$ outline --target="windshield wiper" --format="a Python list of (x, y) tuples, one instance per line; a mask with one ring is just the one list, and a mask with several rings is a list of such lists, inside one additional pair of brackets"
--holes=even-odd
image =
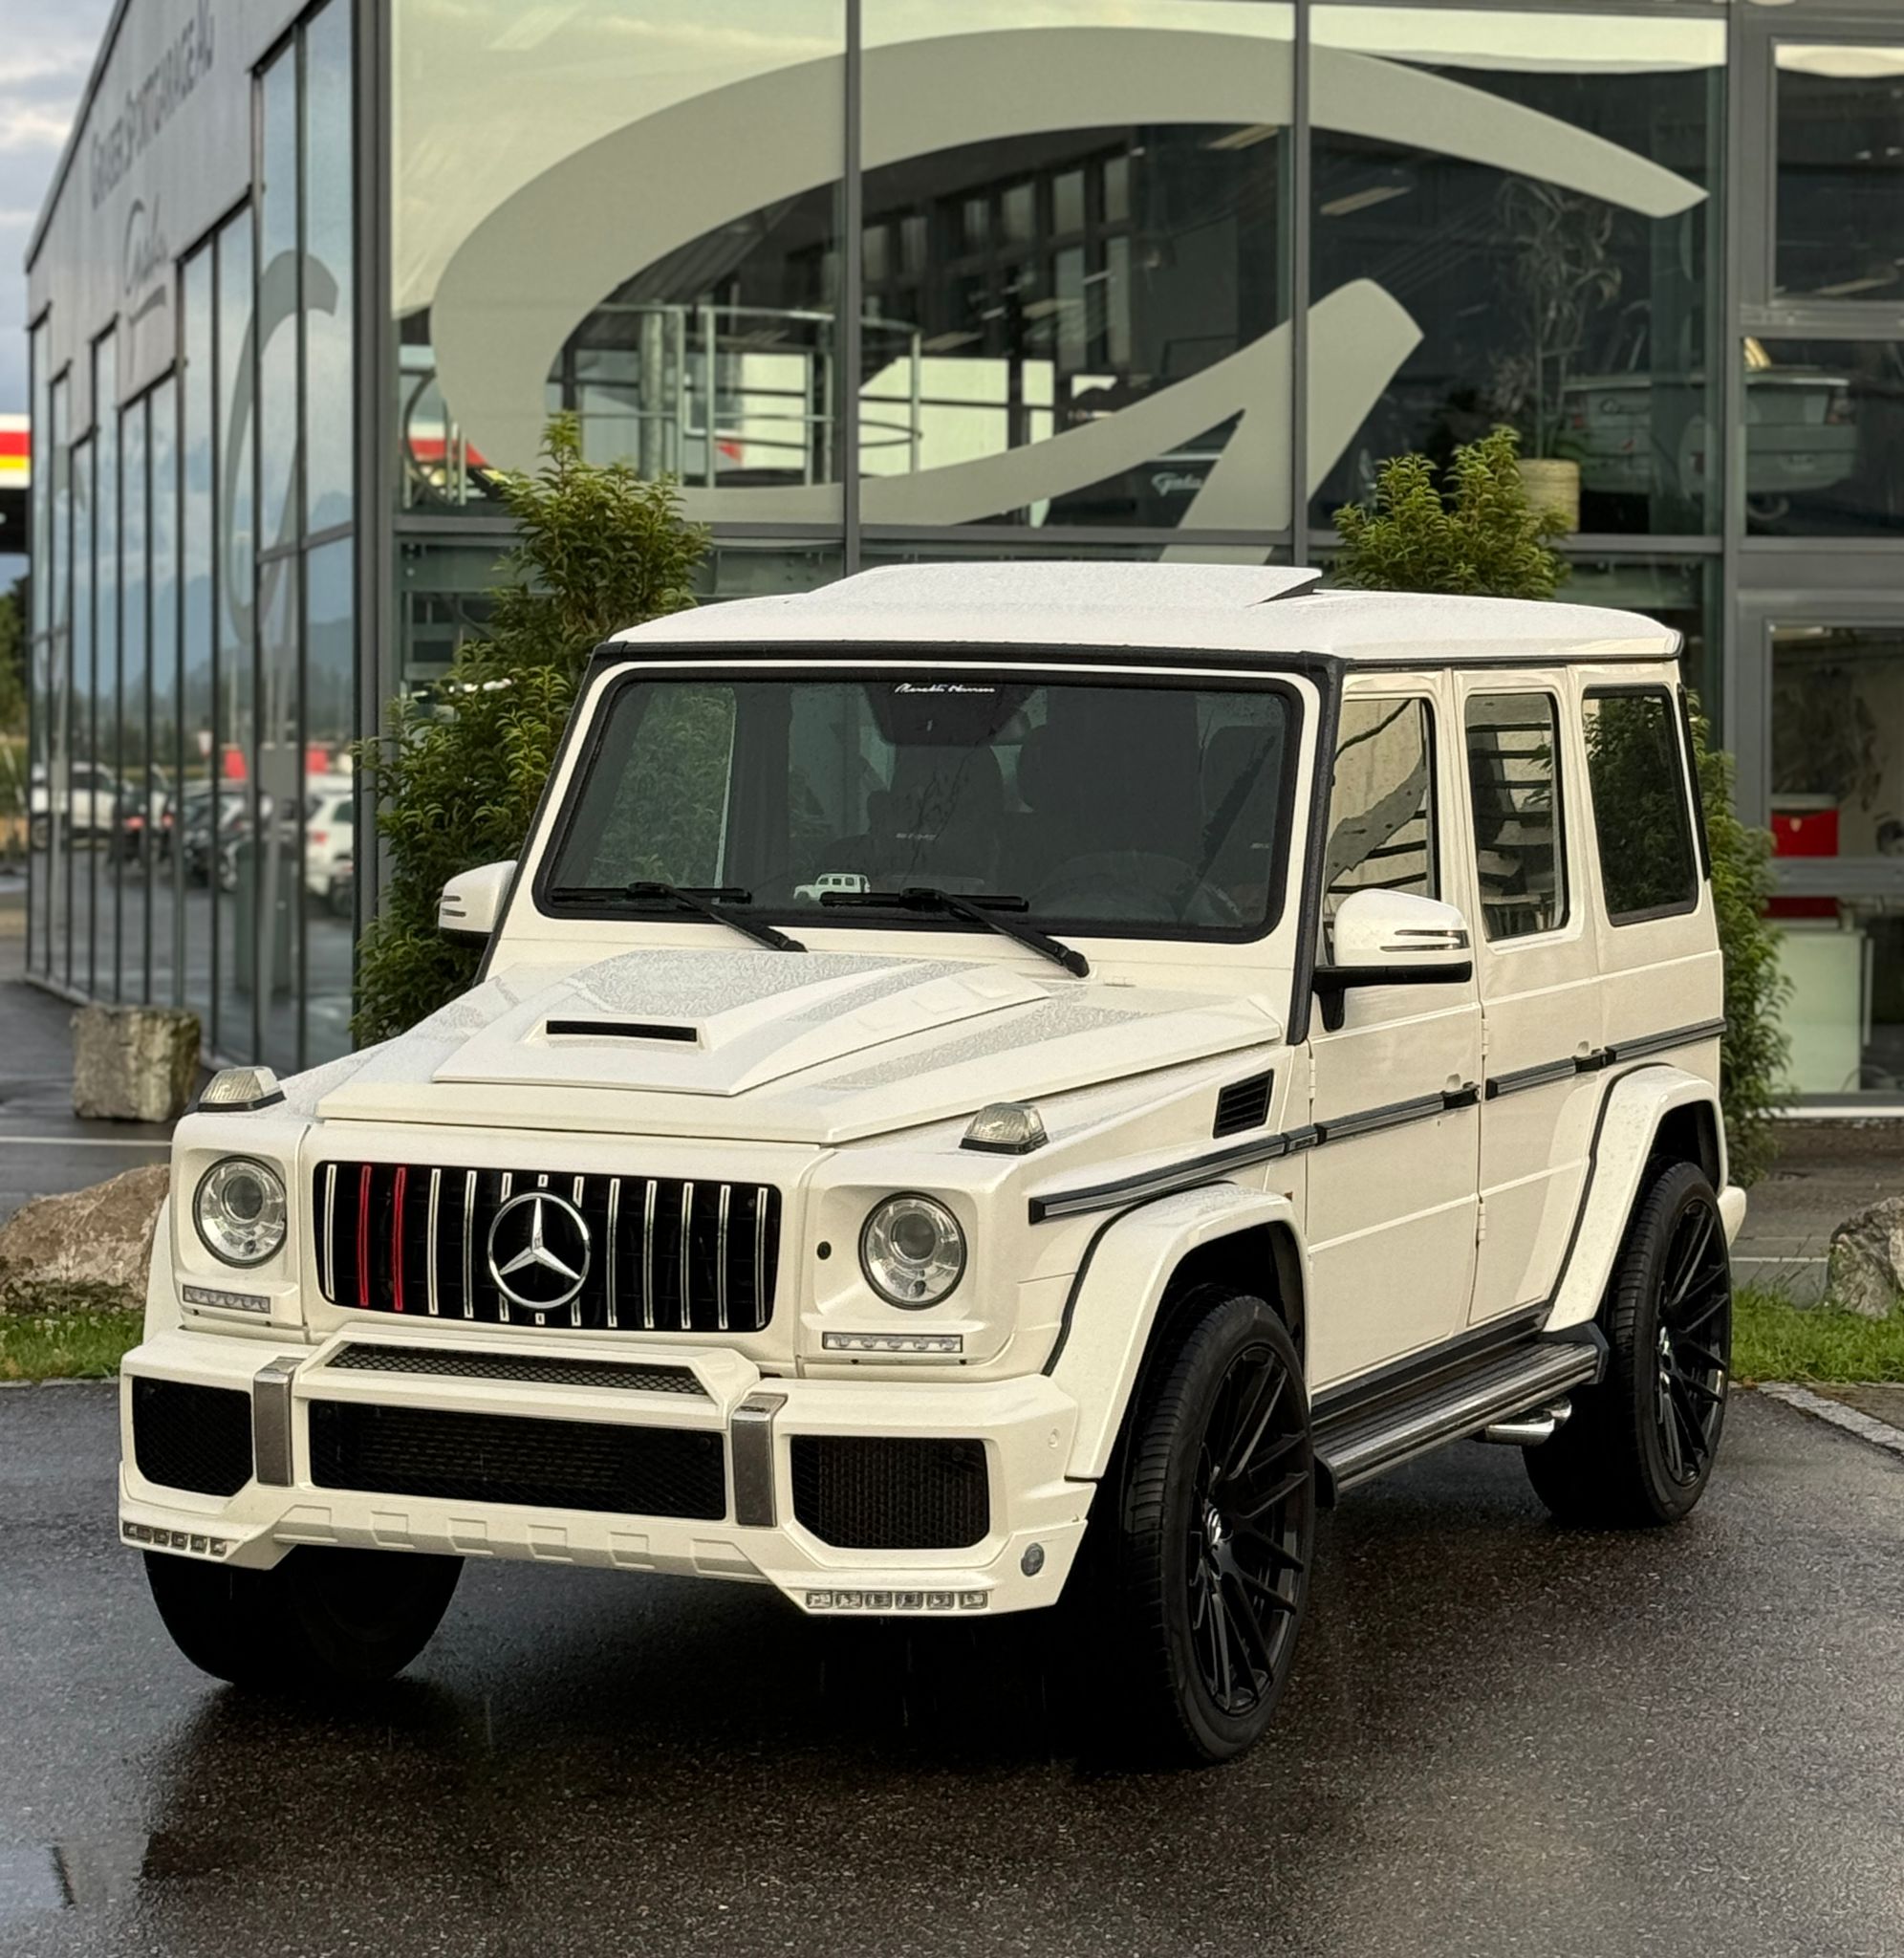
[(998, 913), (1029, 908), (1024, 897), (987, 893), (967, 899), (932, 886), (910, 886), (897, 892), (823, 893), (819, 902), (826, 907), (869, 907), (926, 911), (938, 910), (991, 930), (1055, 962), (1078, 978), (1088, 977), (1091, 968), (1085, 955), (1029, 925), (1013, 922)]
[(781, 951), (806, 951), (807, 946), (768, 924), (739, 916), (723, 905), (750, 903), (753, 896), (749, 890), (728, 886), (686, 887), (660, 881), (644, 880), (627, 885), (621, 895), (627, 899), (664, 901), (737, 930), (761, 945)]

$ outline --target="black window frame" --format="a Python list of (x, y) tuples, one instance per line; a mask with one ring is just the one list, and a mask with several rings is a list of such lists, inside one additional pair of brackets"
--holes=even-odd
[(1661, 702), (1678, 763), (1680, 810), (1690, 879), (1690, 897), (1682, 902), (1616, 913), (1609, 903), (1597, 802), (1594, 796), (1590, 752), (1587, 760), (1587, 803), (1593, 830), (1600, 910), (1609, 925), (1616, 928), (1689, 915), (1698, 910), (1710, 873), (1704, 838), (1703, 812), (1696, 789), (1690, 744), (1690, 728), (1683, 688), (1662, 682), (1588, 686), (1581, 695), (1582, 738), (1584, 747), (1588, 708), (1597, 700), (1649, 698)]

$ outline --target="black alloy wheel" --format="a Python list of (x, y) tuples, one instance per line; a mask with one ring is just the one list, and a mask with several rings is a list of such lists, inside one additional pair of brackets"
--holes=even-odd
[(1692, 1198), (1676, 1219), (1666, 1250), (1657, 1318), (1655, 1413), (1664, 1467), (1677, 1485), (1689, 1488), (1700, 1483), (1715, 1454), (1723, 1415), (1731, 1334), (1731, 1280), (1723, 1229), (1714, 1201), (1704, 1192)]
[(1640, 1193), (1600, 1312), (1611, 1351), (1602, 1381), (1573, 1394), (1573, 1417), (1549, 1441), (1526, 1449), (1526, 1468), (1536, 1492), (1559, 1521), (1591, 1528), (1647, 1527), (1678, 1521), (1698, 1502), (1710, 1479), (1722, 1430), (1729, 1378), (1732, 1325), (1732, 1283), (1724, 1230), (1714, 1190), (1698, 1166), (1681, 1162), (1657, 1166)]
[(1174, 1352), (1159, 1360), (1131, 1419), (1112, 1490), (1118, 1499), (1109, 1601), (1116, 1696), (1143, 1721), (1145, 1751), (1179, 1760), (1217, 1762), (1243, 1752), (1265, 1730), (1287, 1677), (1307, 1599), (1316, 1514), (1309, 1412), (1298, 1355), (1287, 1328), (1263, 1299), (1210, 1285), (1184, 1299), (1176, 1321), (1183, 1330)]

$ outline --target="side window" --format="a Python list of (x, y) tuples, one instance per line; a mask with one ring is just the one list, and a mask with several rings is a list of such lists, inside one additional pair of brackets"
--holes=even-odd
[(1589, 692), (1585, 706), (1585, 739), (1599, 860), (1607, 911), (1613, 925), (1628, 924), (1660, 913), (1690, 909), (1697, 902), (1698, 877), (1692, 837), (1686, 762), (1677, 732), (1673, 704), (1663, 690)]
[(1344, 898), (1361, 888), (1386, 888), (1435, 897), (1440, 892), (1437, 847), (1431, 709), (1424, 698), (1350, 698), (1343, 703), (1331, 790), (1324, 883), (1324, 917), (1331, 920)]
[(1551, 931), (1565, 923), (1568, 913), (1558, 767), (1558, 703), (1545, 692), (1471, 694), (1465, 705), (1465, 735), (1473, 809), (1482, 925), (1488, 942), (1506, 941)]

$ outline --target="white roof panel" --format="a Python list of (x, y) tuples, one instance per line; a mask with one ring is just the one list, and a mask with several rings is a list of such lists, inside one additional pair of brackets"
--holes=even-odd
[(1637, 613), (1572, 604), (1415, 594), (1315, 590), (1323, 573), (1305, 569), (1049, 560), (884, 567), (803, 594), (732, 601), (665, 618), (615, 636), (633, 649), (744, 647), (752, 651), (855, 643), (1147, 650), (1265, 658), (1322, 654), (1358, 663), (1438, 665), (1525, 657), (1525, 662), (1674, 660), (1680, 644), (1677, 632)]

